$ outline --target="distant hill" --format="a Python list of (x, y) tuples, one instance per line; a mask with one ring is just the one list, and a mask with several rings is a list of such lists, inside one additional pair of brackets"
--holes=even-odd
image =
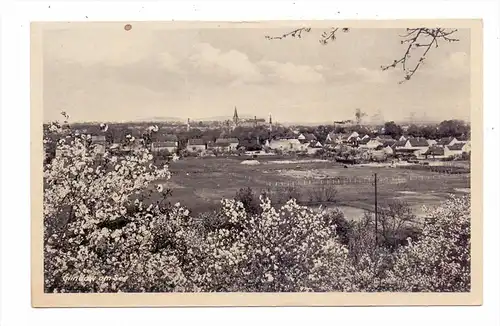
[(137, 119), (133, 121), (136, 122), (163, 122), (161, 121), (168, 122), (184, 122), (188, 120), (184, 118), (174, 117), (149, 117), (151, 118), (147, 118)]
[[(134, 122), (162, 122), (160, 121), (169, 122), (187, 122), (187, 118), (171, 117), (153, 117), (149, 118), (145, 118), (134, 120)], [(193, 117), (189, 119), (192, 121), (221, 121), (232, 120), (234, 116), (230, 115), (232, 116), (215, 116), (211, 117), (199, 118)], [(240, 120), (250, 119), (254, 119), (254, 116), (248, 115), (242, 115), (238, 114)]]

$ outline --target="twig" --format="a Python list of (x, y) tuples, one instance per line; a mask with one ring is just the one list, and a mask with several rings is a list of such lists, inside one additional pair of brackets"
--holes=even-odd
[[(336, 33), (340, 28), (336, 27), (334, 28), (333, 28), (328, 32), (326, 32), (322, 33), (321, 39), (318, 41), (322, 44), (325, 45), (332, 41), (335, 41), (337, 37), (336, 38)], [(349, 28), (342, 28), (341, 27), (341, 31), (345, 33), (349, 32)]]
[(299, 28), (292, 31), (288, 33), (286, 33), (280, 36), (270, 36), (266, 35), (265, 38), (270, 40), (279, 39), (284, 39), (290, 36), (290, 37), (294, 38), (296, 37), (301, 38), (301, 36), (303, 32), (307, 33), (311, 31), (311, 28), (309, 27), (302, 27), (304, 28)]
[[(411, 79), (412, 77), (424, 62), (428, 53), (433, 46), (437, 49), (440, 40), (448, 42), (456, 42), (460, 40), (451, 36), (457, 31), (456, 29), (448, 30), (441, 28), (407, 28), (405, 34), (399, 35), (402, 39), (399, 43), (408, 45), (404, 54), (399, 60), (394, 60), (392, 64), (380, 67), (384, 71), (391, 68), (395, 68), (400, 65), (405, 75), (403, 80), (398, 83), (401, 84)], [(329, 32), (323, 32), (319, 41), (321, 44), (325, 45), (336, 40), (339, 30), (345, 33), (349, 32), (349, 28), (332, 27)], [(284, 39), (288, 37), (295, 38), (301, 38), (303, 32), (307, 33), (311, 31), (311, 27), (302, 27), (278, 36), (265, 36), (268, 40)], [(421, 48), (425, 49), (413, 68), (409, 68), (409, 60), (414, 49)]]
[[(449, 42), (455, 42), (460, 40), (456, 38), (448, 37), (457, 31), (456, 29), (452, 30), (447, 30), (440, 28), (407, 28), (407, 33), (404, 35), (399, 35), (404, 39), (399, 42), (402, 44), (408, 44), (408, 45), (404, 54), (399, 60), (394, 60), (392, 64), (380, 67), (384, 71), (392, 68), (396, 68), (399, 64), (405, 74), (404, 80), (400, 81), (399, 85), (411, 79), (415, 73), (424, 62), (428, 53), (433, 46), (436, 48), (439, 46), (439, 40), (443, 40)], [(423, 53), (419, 58), (416, 64), (411, 68), (409, 68), (409, 60), (411, 57), (411, 52), (418, 48), (423, 48), (425, 49)]]

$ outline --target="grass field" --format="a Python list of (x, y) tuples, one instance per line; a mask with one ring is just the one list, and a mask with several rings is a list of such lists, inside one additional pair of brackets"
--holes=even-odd
[(310, 189), (319, 185), (337, 188), (336, 202), (324, 205), (341, 207), (348, 219), (356, 219), (362, 216), (364, 210), (374, 210), (374, 195), (373, 174), (378, 173), (378, 202), (382, 205), (389, 200), (394, 199), (404, 200), (411, 205), (415, 214), (422, 215), (422, 205), (433, 206), (448, 198), (450, 194), (462, 194), (470, 188), (469, 174), (445, 174), (424, 170), (413, 170), (387, 167), (355, 166), (344, 167), (329, 161), (289, 161), (263, 160), (257, 165), (245, 165), (240, 158), (191, 158), (170, 163), (172, 178), (168, 181), (158, 181), (173, 190), (170, 203), (180, 202), (195, 213), (215, 209), (222, 198), (232, 198), (240, 188), (250, 187), (257, 193), (267, 189), (278, 190), (293, 186), (305, 196)]

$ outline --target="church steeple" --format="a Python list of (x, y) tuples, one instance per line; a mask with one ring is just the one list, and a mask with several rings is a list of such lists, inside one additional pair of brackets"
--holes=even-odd
[(272, 131), (272, 116), (270, 112), (269, 117), (269, 130)]
[(234, 109), (233, 122), (235, 126), (237, 126), (239, 121), (237, 110), (236, 106)]

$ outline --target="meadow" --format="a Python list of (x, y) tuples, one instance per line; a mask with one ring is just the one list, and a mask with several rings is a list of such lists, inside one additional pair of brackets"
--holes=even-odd
[(363, 216), (364, 211), (374, 211), (374, 173), (377, 173), (377, 199), (381, 206), (391, 200), (397, 199), (407, 202), (417, 216), (422, 216), (422, 206), (434, 207), (453, 194), (463, 194), (470, 190), (470, 177), (469, 173), (455, 174), (445, 174), (433, 169), (420, 169), (379, 166), (354, 166), (345, 167), (331, 161), (313, 160), (282, 160), (274, 158), (259, 159), (259, 164), (253, 165), (241, 164), (243, 160), (239, 157), (219, 158), (188, 158), (170, 163), (171, 179), (167, 181), (158, 180), (153, 186), (161, 184), (172, 190), (172, 194), (169, 200), (172, 204), (180, 202), (194, 213), (199, 213), (216, 209), (223, 198), (233, 198), (239, 189), (249, 187), (257, 194), (264, 191), (278, 193), (292, 189), (298, 200), (306, 203), (311, 191), (319, 187), (336, 188), (335, 201), (316, 203), (308, 206), (340, 207), (348, 220), (356, 220)]

